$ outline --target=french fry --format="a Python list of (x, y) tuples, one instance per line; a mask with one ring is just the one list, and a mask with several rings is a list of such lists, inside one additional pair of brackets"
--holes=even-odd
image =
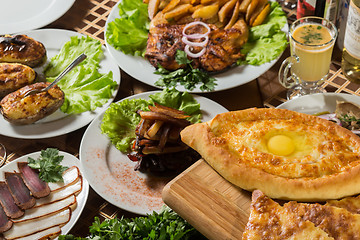
[(268, 15), (271, 9), (270, 4), (269, 2), (263, 9), (253, 22), (251, 26), (256, 26), (262, 24), (265, 19)]
[(255, 10), (259, 2), (259, 0), (251, 0), (251, 1), (247, 9), (245, 17), (245, 20), (248, 24), (249, 22), (250, 18), (253, 13)]
[(148, 7), (148, 15), (150, 20), (152, 20), (158, 11), (160, 2), (160, 0), (149, 0)]
[(217, 14), (219, 10), (219, 6), (216, 4), (214, 5), (203, 6), (194, 11), (192, 15), (192, 18), (196, 19), (198, 18), (205, 19), (209, 19), (213, 17)]
[(190, 3), (190, 4), (195, 5), (199, 4), (200, 2), (200, 0), (191, 0)]
[(217, 0), (200, 0), (200, 4), (202, 5), (206, 5), (211, 4), (215, 2), (217, 2)]
[(165, 19), (168, 20), (178, 17), (179, 17), (186, 14), (187, 13), (191, 10), (192, 6), (191, 4), (183, 4), (175, 7), (175, 8), (168, 12), (164, 14)]
[(143, 3), (148, 4), (149, 2), (149, 0), (143, 0)]
[(248, 7), (251, 1), (252, 0), (243, 0), (240, 5), (239, 8), (239, 12), (242, 13), (246, 13)]
[(238, 18), (239, 14), (239, 7), (240, 3), (239, 0), (238, 0), (235, 5), (233, 13), (231, 18), (227, 25), (226, 25), (224, 29), (225, 29), (225, 30), (230, 28), (234, 25)]
[(171, 0), (161, 0), (159, 6), (159, 10), (162, 10), (169, 4)]
[(219, 19), (220, 22), (224, 22), (224, 21), (226, 17), (229, 13), (230, 11), (234, 9), (235, 3), (236, 5), (237, 0), (231, 0), (226, 3), (226, 4), (222, 6), (218, 13)]
[(168, 5), (166, 5), (162, 11), (164, 13), (168, 12), (176, 7), (180, 2), (180, 0), (171, 0)]
[(249, 18), (249, 22), (248, 20), (250, 27), (256, 18), (268, 3), (268, 0), (259, 0), (259, 1), (255, 9)]

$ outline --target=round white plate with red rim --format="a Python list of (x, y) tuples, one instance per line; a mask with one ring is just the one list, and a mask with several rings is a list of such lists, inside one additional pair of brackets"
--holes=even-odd
[[(154, 177), (134, 170), (135, 162), (130, 161), (126, 155), (122, 153), (113, 146), (109, 138), (101, 132), (100, 126), (104, 113), (94, 119), (85, 132), (81, 142), (79, 155), (81, 164), (82, 171), (91, 186), (99, 195), (112, 204), (127, 211), (143, 215), (149, 214), (155, 211), (159, 211), (164, 204), (161, 197), (162, 189), (169, 180), (164, 178)], [(229, 111), (217, 103), (207, 98), (193, 95), (200, 105), (203, 117), (201, 121), (208, 121), (220, 113)], [(161, 91), (153, 91), (132, 96), (125, 99), (135, 99), (133, 98), (149, 99), (149, 95)]]

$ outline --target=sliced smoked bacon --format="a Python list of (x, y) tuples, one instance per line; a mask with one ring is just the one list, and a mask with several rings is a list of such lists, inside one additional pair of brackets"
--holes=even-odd
[(4, 211), (4, 210), (0, 204), (0, 233), (2, 233), (6, 231), (12, 227), (13, 223), (8, 217)]
[(30, 208), (35, 205), (35, 198), (30, 195), (30, 191), (29, 190), (24, 183), (19, 173), (11, 172), (5, 172), (5, 176), (6, 182), (12, 195), (14, 199), (16, 204), (22, 209), (26, 209)]
[(20, 217), (24, 215), (24, 211), (19, 208), (15, 203), (15, 201), (12, 195), (11, 194), (9, 189), (6, 183), (2, 181), (0, 183), (0, 202), (6, 214), (9, 218), (16, 218)]
[(25, 184), (31, 192), (34, 197), (37, 198), (41, 198), (46, 196), (50, 194), (50, 189), (47, 183), (40, 179), (38, 174), (35, 169), (30, 168), (26, 162), (18, 162), (18, 167), (20, 171), (21, 175), (22, 178)]

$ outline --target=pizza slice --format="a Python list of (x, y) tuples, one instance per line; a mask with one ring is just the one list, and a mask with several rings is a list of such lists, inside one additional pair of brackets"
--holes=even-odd
[(315, 226), (312, 222), (304, 220), (298, 217), (291, 211), (281, 206), (276, 202), (271, 199), (259, 190), (255, 190), (252, 195), (251, 211), (250, 214), (249, 221), (246, 226), (242, 239), (245, 240), (251, 240), (272, 239), (277, 240), (288, 239), (292, 240), (311, 239), (320, 239), (318, 240), (335, 239), (329, 236), (326, 232)]

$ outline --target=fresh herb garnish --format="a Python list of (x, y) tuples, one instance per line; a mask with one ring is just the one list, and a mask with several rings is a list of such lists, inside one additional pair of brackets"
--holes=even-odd
[(89, 227), (90, 231), (90, 236), (87, 238), (82, 238), (71, 235), (63, 235), (59, 236), (59, 240), (68, 240), (97, 239), (102, 239), (106, 240), (109, 239), (130, 240), (128, 239), (137, 240), (141, 240), (145, 239), (150, 240), (188, 240), (192, 239), (196, 240), (207, 239), (187, 222), (169, 208), (165, 207), (160, 213), (153, 212), (145, 217), (139, 217), (131, 219), (117, 218), (111, 219), (107, 219), (101, 222), (97, 216), (91, 227)]
[(339, 117), (340, 121), (345, 122), (356, 122), (356, 124), (360, 124), (360, 119), (358, 119), (354, 116), (351, 116), (347, 114), (345, 114)]
[(56, 182), (63, 181), (62, 174), (68, 167), (60, 165), (60, 164), (64, 157), (59, 155), (59, 150), (52, 148), (48, 148), (45, 150), (41, 150), (41, 153), (38, 159), (34, 159), (30, 157), (28, 159), (28, 164), (31, 168), (39, 170), (39, 178), (46, 182)]
[(210, 76), (205, 72), (199, 69), (193, 68), (191, 64), (192, 60), (189, 60), (185, 52), (181, 50), (177, 50), (175, 58), (176, 62), (181, 65), (184, 65), (184, 68), (182, 68), (172, 71), (167, 70), (160, 65), (158, 65), (158, 69), (153, 73), (161, 75), (161, 78), (155, 82), (155, 86), (170, 88), (175, 87), (178, 83), (184, 86), (184, 88), (191, 91), (199, 84), (201, 84), (200, 89), (202, 91), (212, 91), (216, 85), (216, 79)]

